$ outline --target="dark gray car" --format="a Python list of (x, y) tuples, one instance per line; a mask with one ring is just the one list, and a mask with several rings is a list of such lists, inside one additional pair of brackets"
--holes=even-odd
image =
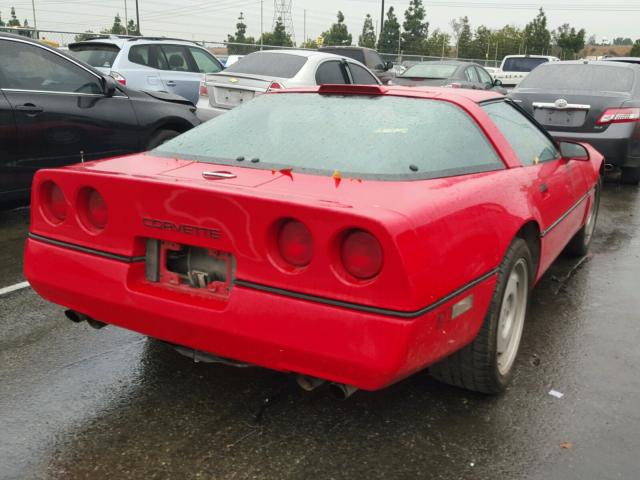
[(347, 46), (329, 46), (319, 48), (318, 51), (346, 57), (353, 59), (361, 63), (374, 73), (381, 83), (387, 84), (394, 79), (395, 75), (392, 69), (394, 64), (391, 62), (385, 62), (377, 51), (373, 49), (363, 47)]
[(556, 138), (565, 138), (590, 143), (604, 155), (607, 163), (622, 168), (622, 183), (635, 184), (640, 183), (640, 66), (629, 63), (602, 61), (569, 61), (543, 64), (531, 72), (509, 96), (526, 110)]
[(409, 67), (404, 73), (393, 80), (393, 83), (397, 85), (416, 86), (446, 86), (456, 88), (465, 88), (487, 90), (495, 90), (503, 94), (507, 92), (501, 88), (501, 81), (494, 81), (490, 74), (481, 66), (472, 62), (454, 61), (430, 61), (415, 64)]

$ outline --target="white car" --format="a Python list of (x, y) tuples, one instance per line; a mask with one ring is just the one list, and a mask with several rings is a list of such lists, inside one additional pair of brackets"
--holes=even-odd
[(503, 87), (510, 89), (514, 88), (535, 68), (539, 65), (544, 63), (560, 61), (559, 57), (538, 55), (511, 55), (505, 56), (498, 71), (493, 74), (494, 78), (501, 81)]
[(251, 53), (221, 72), (207, 75), (200, 88), (200, 99), (197, 105), (200, 117), (206, 119), (217, 116), (270, 90), (299, 87), (307, 87), (325, 84), (356, 84), (377, 85), (381, 84), (375, 75), (361, 63), (348, 57), (314, 51), (292, 50), (271, 50)]

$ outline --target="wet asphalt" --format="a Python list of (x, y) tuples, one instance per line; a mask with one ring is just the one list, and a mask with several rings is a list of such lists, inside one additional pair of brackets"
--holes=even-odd
[[(42, 300), (28, 288), (0, 297), (0, 479), (352, 479), (356, 478), (493, 479), (640, 479), (640, 189), (606, 183), (598, 228), (591, 254), (583, 260), (561, 257), (535, 289), (513, 384), (502, 397), (485, 397), (444, 385), (421, 373), (380, 392), (359, 392), (347, 401), (335, 400), (323, 389), (308, 393), (300, 391), (291, 376), (262, 369), (245, 369), (194, 363), (160, 343), (114, 327), (97, 330), (65, 320), (61, 308)], [(0, 288), (22, 281), (22, 245), (28, 228), (28, 209), (0, 212)], [(559, 399), (548, 394), (551, 388), (565, 395)]]

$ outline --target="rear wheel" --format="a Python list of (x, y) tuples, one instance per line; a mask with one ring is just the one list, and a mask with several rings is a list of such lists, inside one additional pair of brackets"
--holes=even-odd
[(640, 167), (622, 167), (621, 172), (621, 181), (623, 184), (634, 185), (638, 185), (640, 182)]
[(498, 270), (496, 288), (488, 311), (483, 324), (477, 336), (472, 343), (430, 368), (431, 374), (440, 381), (466, 389), (489, 394), (500, 393), (505, 389), (513, 374), (513, 367), (518, 353), (525, 321), (532, 277), (532, 257), (526, 242), (520, 238), (516, 238), (510, 246)]
[(172, 139), (181, 134), (179, 132), (172, 130), (159, 130), (153, 134), (146, 147), (146, 150), (150, 150), (155, 148)]
[(599, 210), (602, 181), (599, 179), (590, 198), (589, 211), (587, 218), (583, 226), (570, 241), (566, 248), (567, 253), (578, 256), (583, 256), (587, 254), (594, 234)]

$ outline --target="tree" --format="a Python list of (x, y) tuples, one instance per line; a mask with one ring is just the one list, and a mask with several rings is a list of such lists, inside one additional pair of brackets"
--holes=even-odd
[(365, 18), (363, 26), (362, 33), (359, 38), (358, 45), (362, 47), (375, 48), (376, 42), (376, 36), (371, 15), (367, 14)]
[(255, 51), (255, 47), (248, 45), (235, 45), (236, 43), (241, 44), (254, 44), (256, 40), (252, 37), (246, 37), (246, 32), (247, 26), (244, 22), (243, 12), (240, 12), (236, 26), (236, 31), (235, 35), (227, 35), (227, 49), (229, 54), (244, 55)]
[(391, 5), (386, 15), (387, 19), (384, 23), (384, 26), (380, 34), (378, 42), (378, 50), (383, 53), (392, 53), (397, 52), (400, 35), (400, 25), (394, 11), (394, 7)]
[(566, 23), (565, 23), (553, 32), (552, 36), (556, 44), (561, 50), (561, 56), (565, 59), (565, 53), (570, 51), (572, 59), (575, 59), (577, 55), (585, 46), (585, 39), (586, 33), (584, 29), (582, 29), (576, 32), (575, 28)]
[(329, 30), (321, 34), (324, 39), (324, 45), (329, 46), (335, 46), (352, 45), (352, 35), (348, 33), (347, 25), (344, 22), (345, 18), (342, 12), (338, 10), (337, 17), (338, 22), (333, 24)]
[(424, 44), (423, 50), (425, 55), (440, 57), (445, 57), (449, 55), (450, 50), (450, 46), (449, 46), (451, 38), (449, 34), (442, 32), (438, 29), (435, 29)]
[(281, 17), (278, 17), (275, 24), (273, 32), (265, 32), (261, 38), (261, 43), (265, 45), (287, 47), (294, 47), (290, 34), (287, 33)]
[(613, 45), (629, 46), (633, 45), (633, 40), (630, 38), (616, 37), (618, 38), (614, 38), (613, 43)]
[(15, 8), (11, 6), (11, 17), (7, 24), (8, 27), (18, 27), (22, 26), (16, 15)]
[(640, 57), (640, 39), (639, 39), (637, 40), (636, 40), (630, 52), (630, 56), (636, 57)]
[(481, 26), (477, 27), (473, 35), (473, 39), (470, 48), (470, 58), (481, 59), (487, 59), (490, 55), (490, 49), (492, 44), (495, 44), (494, 37), (494, 32), (482, 24)]
[(429, 23), (424, 21), (425, 17), (425, 10), (421, 0), (411, 0), (409, 6), (405, 12), (405, 20), (403, 24), (404, 33), (402, 33), (402, 47), (405, 52), (410, 53), (421, 53), (424, 48), (424, 43), (428, 38), (428, 33)]
[(469, 58), (472, 53), (472, 45), (473, 37), (470, 26), (469, 21), (467, 16), (466, 16), (459, 19), (459, 24), (460, 26), (457, 41), (457, 51), (456, 53), (458, 58)]
[(549, 51), (551, 40), (551, 35), (547, 27), (547, 19), (545, 14), (543, 8), (540, 8), (538, 15), (525, 27), (524, 34), (524, 53), (535, 54), (541, 54), (543, 55)]
[(318, 44), (317, 41), (309, 38), (301, 44), (301, 48), (310, 49), (316, 49), (318, 48)]
[(118, 12), (114, 18), (114, 23), (110, 29), (103, 29), (100, 33), (106, 34), (121, 35), (125, 35), (126, 33), (125, 27), (122, 25), (122, 21), (120, 16)]
[(596, 35), (590, 35), (587, 41), (587, 45), (592, 46), (598, 45), (597, 44)]
[(140, 36), (140, 33), (138, 27), (133, 20), (129, 20), (127, 24), (127, 30), (129, 35)]

